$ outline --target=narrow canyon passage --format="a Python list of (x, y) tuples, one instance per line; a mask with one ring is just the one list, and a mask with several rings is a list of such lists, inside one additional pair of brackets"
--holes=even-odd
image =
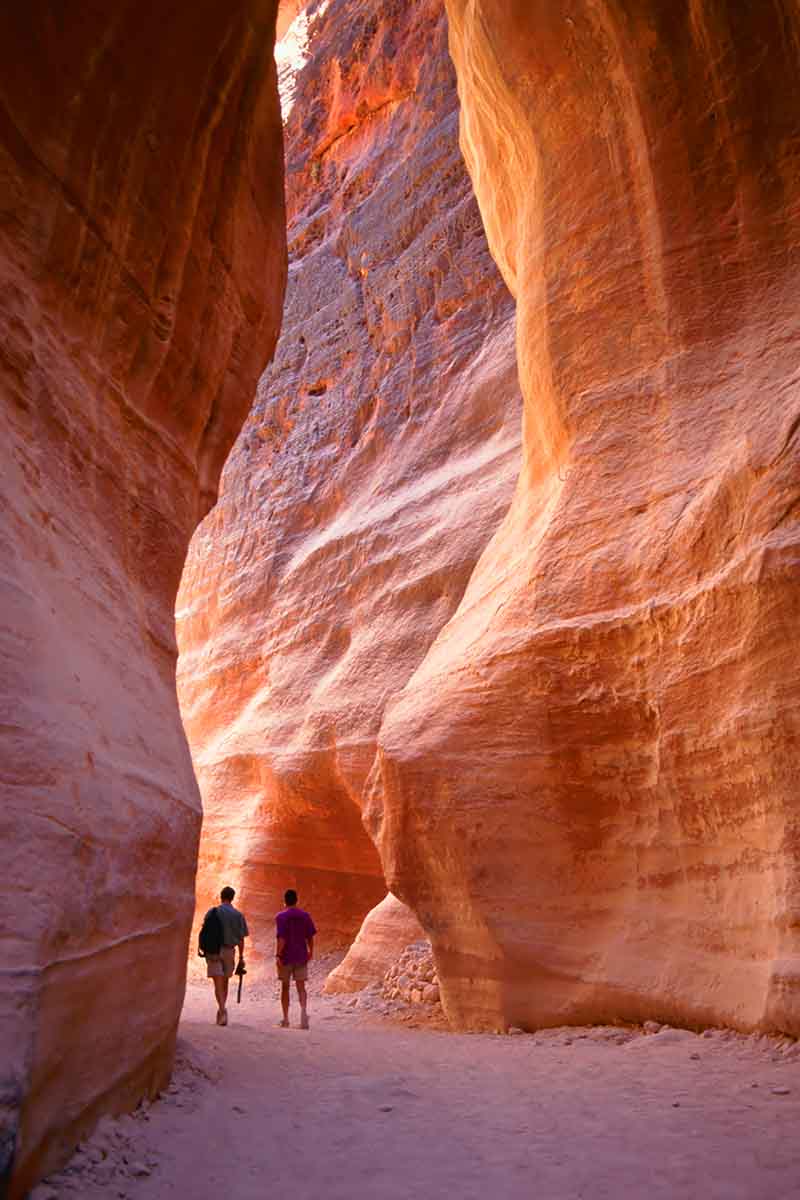
[[(303, 1200), (408, 1200), (412, 1197), (452, 1197), (458, 1200), (618, 1200), (622, 1197), (676, 1200), (797, 1200), (796, 1132), (800, 1118), (800, 1058), (772, 1040), (666, 1030), (651, 1034), (619, 1028), (572, 1028), (505, 1037), (443, 1033), (386, 1021), (364, 1009), (313, 995), (311, 1031), (275, 1028), (277, 1007), (271, 988), (248, 994), (226, 1030), (211, 1024), (209, 988), (190, 986), (179, 1034), (179, 1067), (170, 1093), (140, 1118), (124, 1118), (121, 1141), (108, 1123), (55, 1184), (59, 1197), (84, 1200), (185, 1200), (258, 1200), (277, 1195)], [(125, 1146), (129, 1167), (119, 1158)]]

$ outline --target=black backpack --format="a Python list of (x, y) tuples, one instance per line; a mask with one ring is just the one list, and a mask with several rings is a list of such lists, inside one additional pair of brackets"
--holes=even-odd
[(224, 935), (222, 922), (217, 908), (215, 907), (209, 910), (205, 916), (199, 936), (198, 955), (202, 957), (215, 956), (220, 954), (223, 944)]

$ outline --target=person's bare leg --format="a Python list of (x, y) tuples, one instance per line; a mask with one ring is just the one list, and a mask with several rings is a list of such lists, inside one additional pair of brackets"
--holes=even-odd
[(219, 1025), (222, 1012), (225, 1007), (225, 994), (223, 990), (223, 986), (227, 981), (222, 976), (214, 976), (212, 980), (214, 987), (215, 997), (218, 1005), (217, 1022)]
[(305, 982), (297, 979), (296, 984), (301, 1013), (301, 1029), (309, 1029), (309, 1024), (307, 1012), (307, 994)]
[(283, 1015), (282, 1026), (288, 1026), (289, 1022), (290, 986), (290, 981), (281, 981), (281, 1003)]
[(226, 975), (221, 978), (222, 1012), (222, 1023), (226, 1025), (227, 1023), (227, 1004), (229, 985), (229, 977)]

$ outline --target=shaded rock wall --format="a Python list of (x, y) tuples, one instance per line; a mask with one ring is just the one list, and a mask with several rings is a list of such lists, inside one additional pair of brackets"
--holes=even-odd
[(32, 0), (0, 7), (0, 535), (0, 701), (2, 736), (0, 834), (5, 856), (0, 921), (0, 1191), (21, 1196), (39, 1172), (55, 1164), (101, 1112), (129, 1106), (168, 1078), (183, 991), (200, 815), (199, 799), (175, 698), (174, 600), (190, 533), (214, 500), (219, 473), (277, 335), (285, 274), (281, 133), (272, 49), (276, 0), (141, 6)]
[(508, 506), (519, 464), (519, 395), (514, 359), (513, 304), (491, 260), (457, 141), (457, 101), (442, 4), (432, 0), (408, 6), (395, 0), (335, 0), (327, 6), (309, 5), (301, 40), (309, 61), (290, 79), (284, 45), (282, 79), (293, 103), (286, 127), (290, 276), (283, 330), (275, 362), (260, 381), (257, 402), (224, 472), (220, 501), (193, 539), (179, 598), (179, 693), (205, 806), (197, 905), (202, 911), (226, 882), (236, 887), (250, 923), (255, 951), (272, 955), (272, 917), (292, 884), (316, 919), (322, 946), (352, 941), (365, 914), (386, 894), (380, 863), (361, 821), (362, 791), (374, 758), (377, 733), (387, 698), (401, 689), (457, 606), (477, 558)]
[(524, 468), (511, 510), (476, 568), (458, 610), (385, 714), (368, 812), (391, 890), (413, 907), (433, 939), (447, 1012), (461, 1024), (497, 1026), (648, 1017), (800, 1031), (800, 813), (797, 796), (799, 685), (796, 656), (800, 570), (800, 332), (797, 302), (800, 182), (798, 86), (799, 15), (795, 4), (746, 5), (724, 0), (599, 4), (447, 0), (462, 108), (462, 142), (495, 258), (518, 301), (518, 361), (524, 397)]

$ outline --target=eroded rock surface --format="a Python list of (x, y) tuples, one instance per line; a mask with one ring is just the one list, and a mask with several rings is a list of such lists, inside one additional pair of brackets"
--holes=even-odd
[(498, 0), (447, 0), (462, 104), (462, 139), (493, 251), (518, 302), (518, 360), (525, 399), (523, 471), (511, 510), (476, 567), (461, 605), (385, 715), (368, 812), (391, 889), (414, 908), (433, 940), (447, 1012), (460, 1024), (505, 1027), (650, 1016), (679, 1023), (716, 1023), (800, 1031), (800, 810), (797, 803), (799, 680), (796, 658), (800, 556), (800, 417), (797, 282), (800, 189), (797, 8), (787, 3), (503, 3)]
[(325, 981), (324, 990), (328, 995), (358, 991), (370, 985), (382, 983), (387, 972), (409, 945), (424, 938), (424, 931), (409, 908), (389, 893), (366, 917), (356, 938), (341, 964), (330, 973)]
[(103, 1111), (123, 1109), (163, 1084), (169, 1074), (183, 986), (201, 808), (175, 697), (174, 601), (189, 536), (215, 497), (218, 475), (277, 335), (285, 271), (280, 125), (273, 55), (275, 0), (91, 7), (67, 0), (32, 0), (0, 8), (0, 544), (2, 548), (0, 709), (3, 734), (0, 827), (4, 856), (0, 934), (0, 1193), (21, 1197), (41, 1170), (54, 1165)]
[(457, 606), (477, 558), (508, 506), (519, 464), (519, 395), (514, 359), (513, 304), (491, 260), (457, 142), (457, 102), (442, 4), (334, 0), (304, 13), (303, 54), (311, 58), (293, 80), (282, 76), (293, 103), (286, 125), (290, 276), (283, 330), (275, 362), (260, 382), (257, 402), (224, 472), (220, 501), (193, 540), (179, 599), (179, 694), (206, 810), (197, 891), (201, 911), (225, 882), (235, 886), (253, 932), (253, 964), (272, 953), (273, 917), (286, 886), (295, 886), (319, 927), (321, 947), (348, 943), (386, 891), (378, 855), (361, 822), (362, 791), (374, 758), (377, 732), (388, 697), (401, 689)]

